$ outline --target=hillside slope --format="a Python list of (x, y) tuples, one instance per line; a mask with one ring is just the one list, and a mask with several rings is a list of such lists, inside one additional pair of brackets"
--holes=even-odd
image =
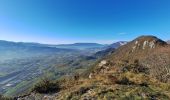
[[(80, 77), (66, 78), (57, 82), (56, 86), (60, 89), (52, 94), (37, 92), (40, 89), (34, 88), (34, 92), (30, 92), (32, 93), (27, 96), (22, 97), (23, 99), (28, 100), (32, 98), (37, 100), (41, 99), (44, 100), (48, 99), (57, 100), (146, 100), (170, 100), (170, 73), (169, 75), (170, 69), (170, 46), (165, 42), (153, 36), (142, 36), (138, 38), (121, 47), (107, 55), (100, 61), (96, 62), (94, 66), (86, 72), (85, 72), (87, 76)], [(48, 84), (48, 89), (46, 90), (50, 90), (52, 84)], [(45, 85), (40, 85), (41, 87)]]
[(169, 78), (168, 80), (169, 75), (170, 63), (170, 49), (169, 45), (165, 42), (161, 40), (156, 37), (152, 36), (142, 36), (138, 38), (129, 43), (128, 44), (121, 47), (112, 54), (107, 60), (114, 64), (115, 63), (122, 61), (127, 61), (131, 63), (135, 61), (136, 60), (138, 60), (141, 65), (145, 66), (150, 69), (150, 74), (155, 77), (162, 81), (169, 82), (170, 82)]

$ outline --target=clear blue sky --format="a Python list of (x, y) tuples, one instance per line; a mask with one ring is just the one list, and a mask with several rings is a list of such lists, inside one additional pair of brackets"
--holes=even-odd
[(65, 43), (84, 42), (88, 42), (109, 43), (121, 40), (131, 40), (138, 36), (143, 35), (156, 35), (162, 39), (166, 40), (170, 39), (170, 0), (0, 0), (0, 40), (22, 41), (29, 42), (35, 42), (56, 44)]

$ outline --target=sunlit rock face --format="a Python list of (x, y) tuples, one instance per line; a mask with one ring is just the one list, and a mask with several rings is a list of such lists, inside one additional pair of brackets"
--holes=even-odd
[(157, 47), (167, 45), (167, 43), (153, 36), (142, 36), (138, 38), (134, 41), (133, 41), (132, 45), (133, 43), (132, 48), (132, 52), (133, 52), (138, 49), (144, 49), (142, 50), (149, 49), (153, 49)]
[(146, 41), (145, 40), (143, 44), (143, 48), (144, 50), (146, 46), (150, 46), (148, 47), (152, 49), (153, 48), (155, 48), (155, 41), (150, 41), (152, 42)]
[(106, 60), (102, 60), (99, 64), (99, 68), (100, 67), (106, 64), (108, 62)]

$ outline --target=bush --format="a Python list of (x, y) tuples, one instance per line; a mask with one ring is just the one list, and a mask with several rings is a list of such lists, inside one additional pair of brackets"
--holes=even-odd
[(39, 83), (35, 85), (32, 91), (40, 93), (55, 93), (59, 91), (61, 90), (59, 89), (61, 89), (58, 81), (56, 82), (51, 81), (47, 79), (43, 79), (43, 80), (39, 82)]
[(112, 75), (108, 75), (107, 78), (108, 78), (108, 82), (112, 84), (113, 84), (117, 83), (115, 82), (119, 80), (114, 76)]
[(137, 60), (134, 64), (130, 64), (123, 67), (122, 67), (121, 71), (123, 72), (127, 72), (130, 71), (136, 73), (142, 73), (149, 74), (149, 69), (147, 67), (137, 64)]
[(79, 92), (77, 94), (81, 95), (85, 93), (89, 90), (91, 89), (88, 87), (81, 87), (79, 90)]
[[(77, 91), (71, 92), (71, 93), (67, 98), (66, 100), (79, 100), (81, 98), (79, 97), (86, 93), (91, 89), (93, 88), (91, 87), (80, 87)], [(85, 100), (87, 99), (82, 99)], [(88, 98), (88, 100), (89, 100), (89, 99)], [(91, 100), (91, 99), (90, 98), (90, 100)]]
[(144, 82), (138, 85), (145, 87), (148, 87), (148, 83), (146, 82)]
[(78, 81), (80, 77), (81, 76), (77, 73), (73, 76), (73, 80)]
[(116, 81), (117, 84), (126, 85), (134, 85), (135, 83), (130, 81), (127, 77), (124, 77), (120, 80)]

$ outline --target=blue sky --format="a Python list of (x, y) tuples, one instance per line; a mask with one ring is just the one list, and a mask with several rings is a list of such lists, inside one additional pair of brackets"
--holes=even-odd
[(104, 44), (110, 43), (121, 40), (131, 40), (141, 35), (153, 35), (157, 36), (162, 39), (166, 40), (170, 40), (170, 0), (0, 0), (0, 40), (20, 41), (29, 42), (38, 42), (43, 43), (58, 44), (80, 42), (89, 42), (106, 43)]

